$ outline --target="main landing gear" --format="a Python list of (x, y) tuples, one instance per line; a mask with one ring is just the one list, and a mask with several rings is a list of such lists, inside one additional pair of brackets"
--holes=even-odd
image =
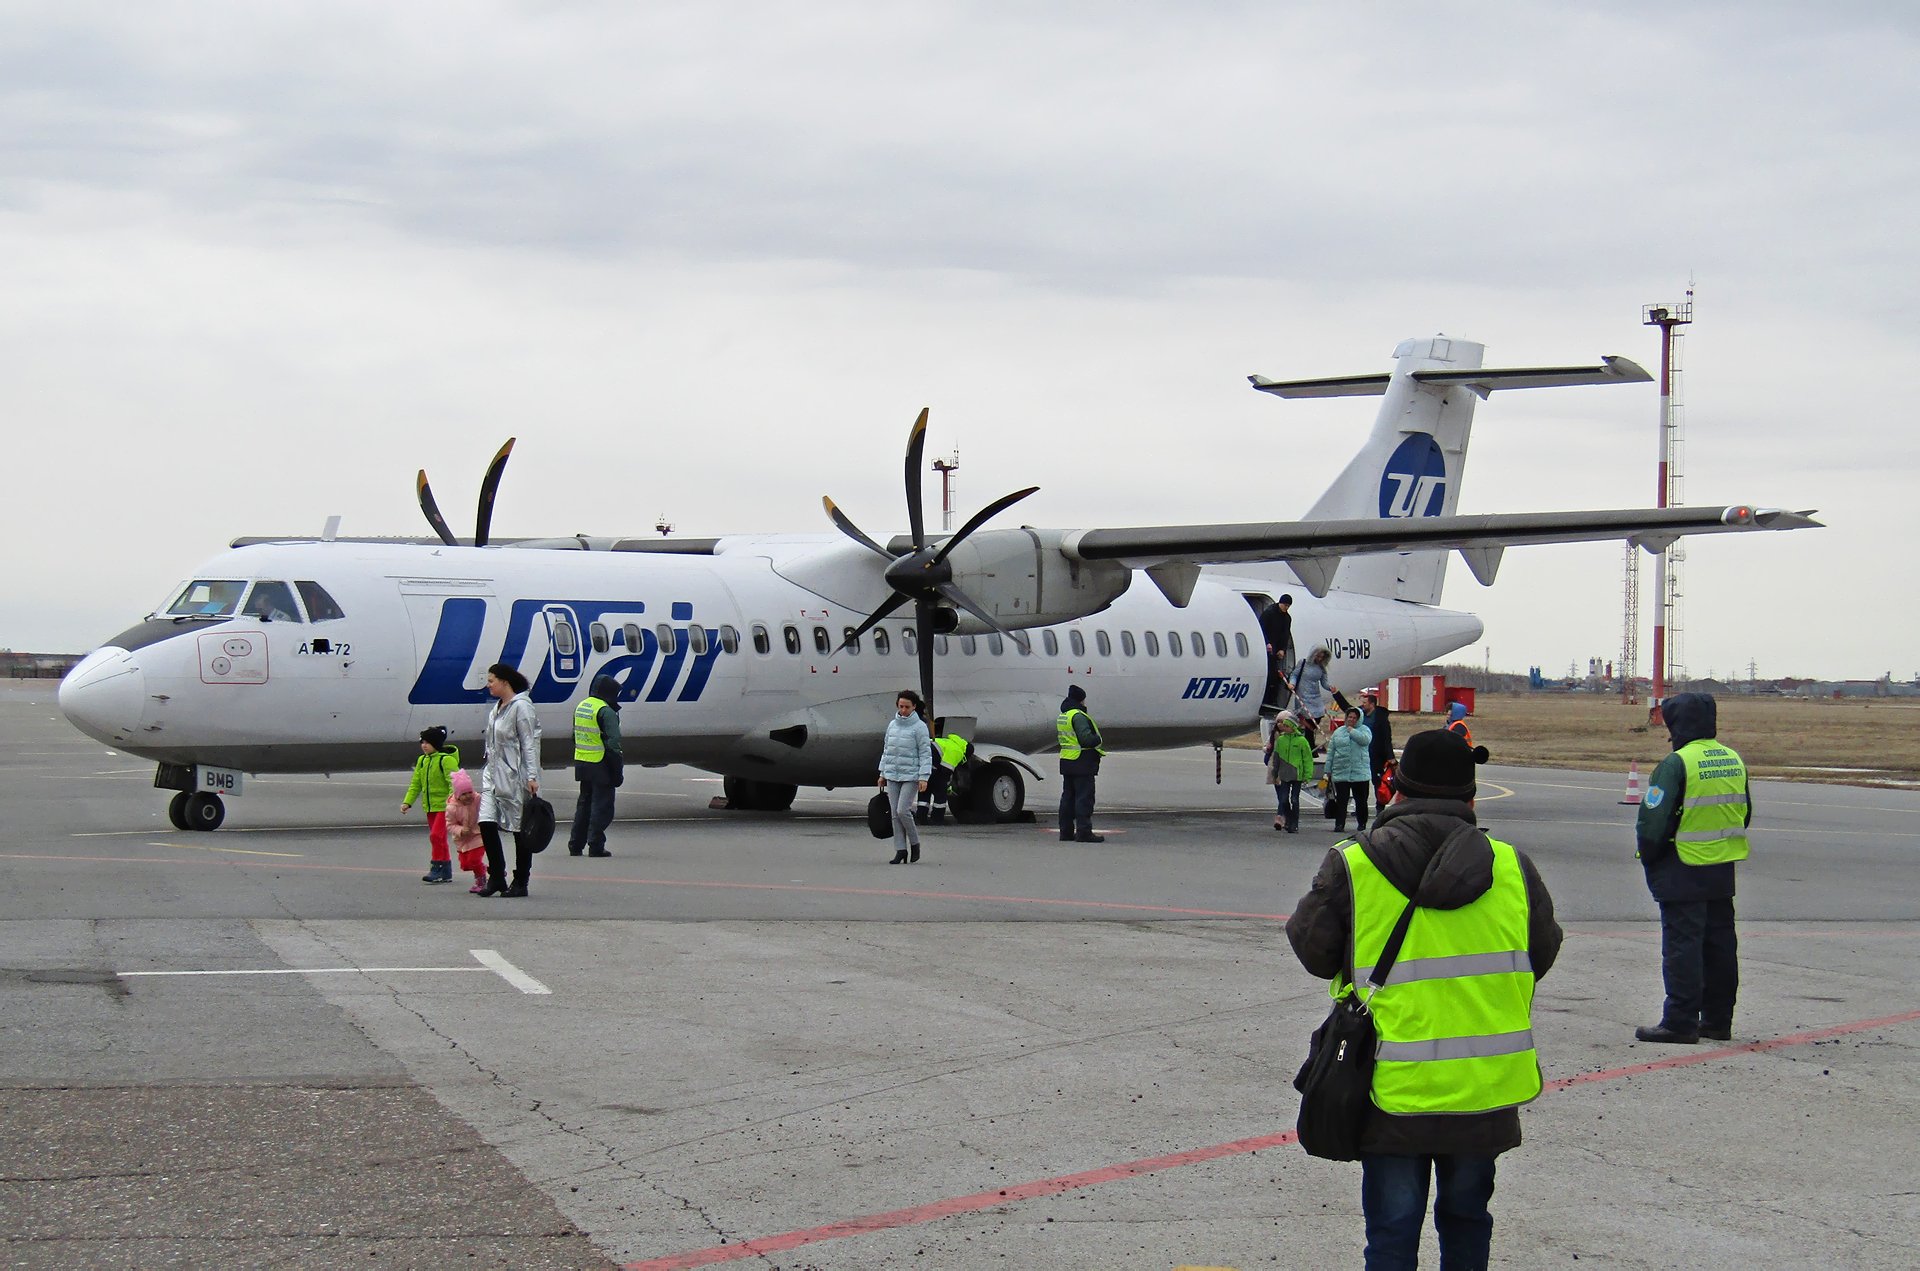
[(178, 791), (170, 801), (168, 808), (169, 819), (175, 828), (188, 831), (213, 831), (223, 823), (225, 813), (224, 803), (218, 795), (205, 792)]

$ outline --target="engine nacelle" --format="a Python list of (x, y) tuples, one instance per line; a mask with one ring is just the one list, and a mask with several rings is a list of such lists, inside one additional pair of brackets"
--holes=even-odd
[[(959, 544), (947, 559), (953, 570), (953, 584), (1009, 629), (1041, 627), (1092, 615), (1107, 609), (1132, 583), (1132, 569), (1114, 562), (1084, 562), (1071, 559), (1060, 551), (1065, 531), (1024, 529), (978, 530)], [(957, 631), (966, 634), (982, 634), (990, 629), (962, 610)]]

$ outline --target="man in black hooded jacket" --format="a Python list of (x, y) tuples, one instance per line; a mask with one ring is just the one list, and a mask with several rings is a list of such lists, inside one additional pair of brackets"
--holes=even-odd
[[(1735, 862), (1731, 859), (1693, 865), (1684, 860), (1676, 843), (1687, 802), (1687, 761), (1682, 752), (1695, 743), (1713, 742), (1717, 736), (1717, 703), (1710, 694), (1684, 693), (1672, 696), (1660, 707), (1674, 751), (1653, 772), (1636, 823), (1637, 847), (1651, 895), (1660, 906), (1665, 1000), (1659, 1025), (1635, 1029), (1639, 1041), (1692, 1045), (1702, 1037), (1728, 1041), (1738, 985), (1737, 949), (1734, 912)], [(1740, 824), (1738, 855), (1745, 856), (1744, 827), (1751, 823), (1752, 809), (1744, 765), (1730, 748), (1715, 746), (1706, 752), (1713, 767), (1701, 771), (1729, 774), (1716, 782), (1739, 790), (1710, 797), (1745, 809)]]
[(575, 774), (580, 788), (568, 844), (570, 855), (611, 856), (605, 837), (615, 813), (615, 789), (623, 783), (624, 763), (619, 718), (620, 683), (611, 676), (601, 675), (592, 681), (589, 695), (575, 709)]
[[(1493, 1191), (1495, 1157), (1522, 1142), (1517, 1105), (1482, 1112), (1396, 1115), (1375, 1109), (1361, 1135), (1362, 1205), (1367, 1228), (1367, 1267), (1414, 1267), (1431, 1174), (1439, 1180), (1434, 1210), (1444, 1266), (1486, 1267), (1493, 1228), (1487, 1203)], [(1459, 910), (1487, 896), (1495, 884), (1495, 850), (1476, 823), (1474, 765), (1485, 761), (1488, 752), (1444, 731), (1429, 731), (1409, 738), (1394, 777), (1395, 798), (1357, 842), (1368, 861), (1402, 898), (1415, 898), (1422, 909)], [(1344, 844), (1334, 846), (1286, 924), (1287, 938), (1304, 967), (1319, 978), (1349, 977), (1356, 917), (1354, 888)], [(1552, 967), (1563, 941), (1550, 896), (1531, 860), (1516, 850), (1527, 910), (1527, 957), (1535, 981)]]

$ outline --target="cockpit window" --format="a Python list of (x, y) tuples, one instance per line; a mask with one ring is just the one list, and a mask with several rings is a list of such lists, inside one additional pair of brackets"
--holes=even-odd
[(186, 585), (167, 611), (169, 616), (232, 616), (246, 588), (246, 582), (239, 580), (194, 580)]
[(302, 580), (295, 583), (306, 608), (309, 620), (315, 623), (345, 618), (344, 612), (324, 588), (314, 581)]
[(291, 588), (284, 581), (270, 580), (257, 582), (254, 586), (243, 609), (244, 615), (274, 622), (300, 622), (298, 608)]

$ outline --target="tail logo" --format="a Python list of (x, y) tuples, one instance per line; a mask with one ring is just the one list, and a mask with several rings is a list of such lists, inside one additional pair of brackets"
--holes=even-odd
[(1413, 433), (1406, 437), (1389, 458), (1385, 466), (1380, 487), (1379, 515), (1383, 518), (1430, 517), (1440, 515), (1443, 508), (1447, 483), (1445, 458), (1434, 438), (1427, 433)]

